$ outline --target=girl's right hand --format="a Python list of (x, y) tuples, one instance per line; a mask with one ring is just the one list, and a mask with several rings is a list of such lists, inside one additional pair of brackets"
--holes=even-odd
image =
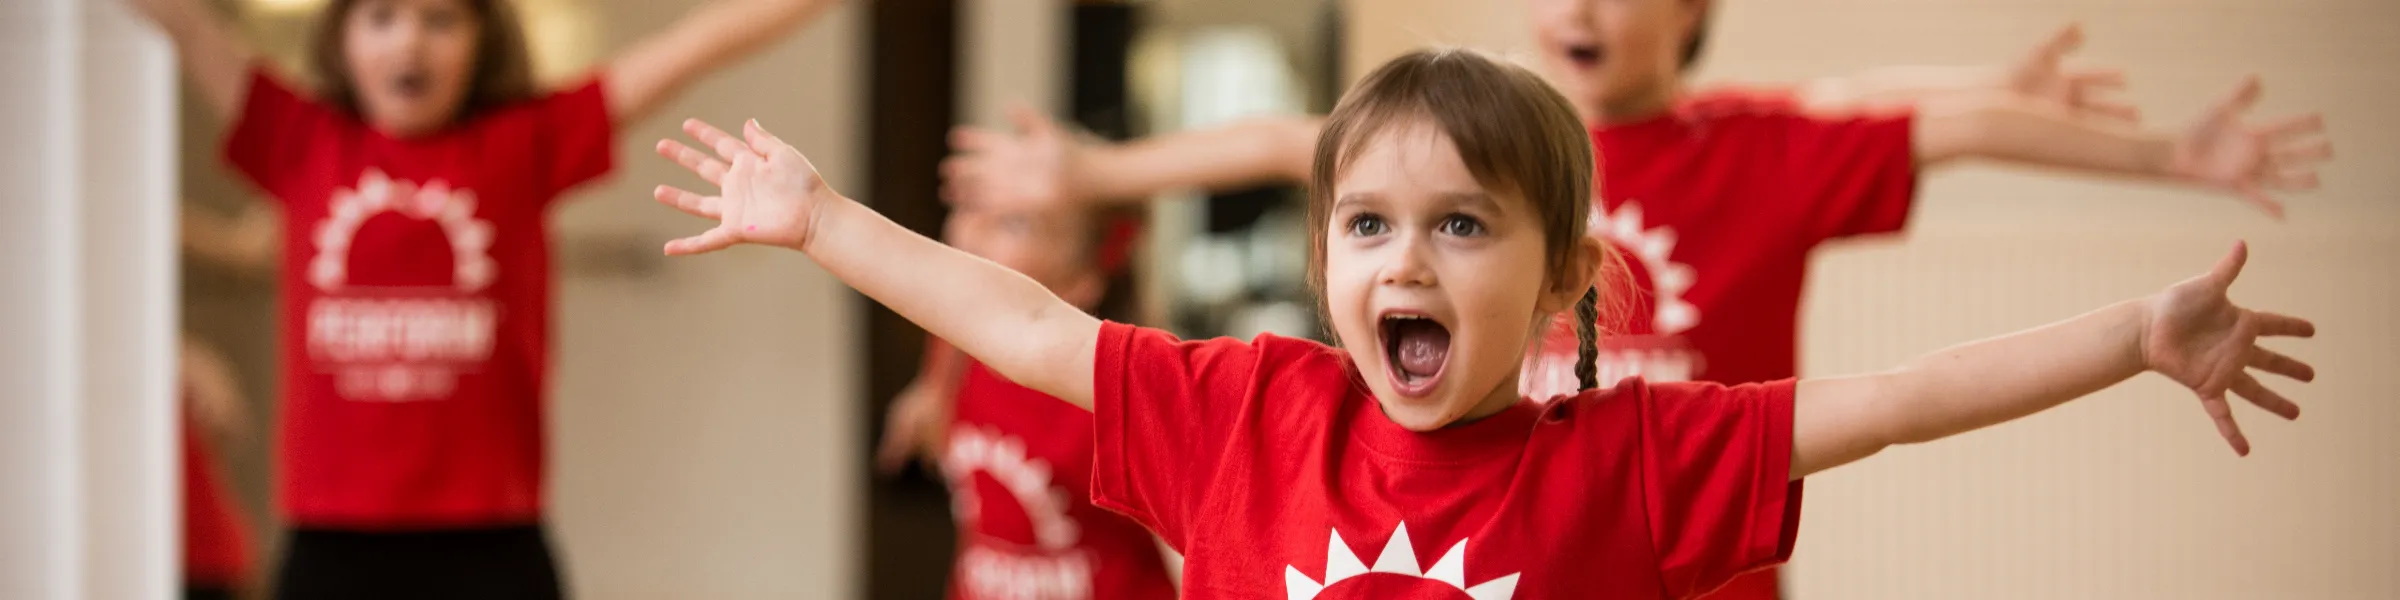
[(1076, 179), (1086, 149), (1072, 132), (1030, 107), (1020, 104), (1010, 107), (1009, 116), (1015, 127), (1015, 134), (970, 126), (961, 126), (952, 131), (949, 142), (957, 154), (942, 161), (942, 198), (951, 204), (979, 206), (1008, 211), (1040, 211), (1075, 204), (1082, 190)]
[(2079, 25), (2071, 24), (2059, 30), (2010, 69), (2008, 76), (2011, 90), (2024, 96), (2050, 103), (2075, 115), (2131, 123), (2139, 118), (2135, 106), (2101, 96), (2123, 89), (2125, 75), (2119, 70), (2087, 67), (2071, 68), (2064, 65), (2066, 56), (2078, 48), (2084, 39)]
[(656, 151), (720, 188), (720, 194), (709, 197), (662, 184), (653, 194), (661, 202), (696, 216), (720, 220), (717, 226), (700, 234), (668, 242), (663, 250), (670, 255), (696, 254), (719, 250), (740, 242), (772, 245), (805, 251), (820, 207), (843, 198), (829, 187), (803, 154), (766, 131), (753, 120), (746, 122), (743, 140), (696, 119), (685, 120), (684, 131), (714, 151), (714, 156), (670, 139), (661, 140)]

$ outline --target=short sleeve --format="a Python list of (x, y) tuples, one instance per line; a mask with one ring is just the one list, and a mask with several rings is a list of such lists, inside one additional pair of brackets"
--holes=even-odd
[(1644, 459), (1644, 493), (1663, 580), (1674, 597), (1695, 596), (1717, 588), (1742, 573), (1788, 561), (1797, 533), (1802, 484), (1790, 479), (1794, 381), (1728, 386), (1711, 383), (1646, 384), (1633, 380), (1621, 385), (1648, 385), (1648, 390), (1620, 390), (1642, 397), (1640, 426)]
[(1809, 225), (1815, 241), (1899, 231), (1905, 225), (1913, 204), (1917, 178), (1911, 135), (1913, 119), (1907, 112), (1878, 112), (1836, 117), (1791, 116), (1784, 138), (1789, 169), (1783, 182), (1800, 201), (1801, 221)]
[(607, 174), (614, 168), (615, 129), (607, 107), (605, 88), (600, 77), (595, 77), (583, 84), (536, 100), (530, 107), (536, 156), (544, 157), (537, 167), (545, 192), (552, 197)]
[(324, 141), (346, 127), (356, 127), (355, 121), (294, 91), (262, 65), (252, 67), (248, 86), (239, 115), (224, 148), (224, 157), (227, 163), (261, 189), (279, 200), (288, 197), (310, 154), (323, 149)]
[(1266, 341), (1245, 343), (1227, 338), (1183, 342), (1167, 332), (1111, 322), (1101, 328), (1095, 355), (1094, 404), (1095, 464), (1092, 484), (1093, 504), (1124, 514), (1145, 526), (1177, 548), (1186, 548), (1187, 525), (1255, 385)]

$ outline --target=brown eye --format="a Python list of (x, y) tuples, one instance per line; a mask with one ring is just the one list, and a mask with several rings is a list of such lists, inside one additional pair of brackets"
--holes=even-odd
[(1471, 237), (1483, 234), (1485, 230), (1484, 225), (1474, 218), (1464, 215), (1452, 215), (1444, 220), (1439, 227), (1439, 231), (1445, 234), (1461, 237)]
[(1347, 229), (1350, 235), (1360, 237), (1370, 237), (1383, 234), (1389, 229), (1381, 216), (1369, 213), (1353, 216), (1347, 223)]
[(376, 3), (367, 8), (368, 23), (378, 28), (390, 26), (396, 17), (397, 10), (388, 3)]
[(423, 18), (424, 26), (429, 30), (440, 32), (447, 32), (460, 26), (465, 19), (456, 10), (433, 10), (427, 12)]

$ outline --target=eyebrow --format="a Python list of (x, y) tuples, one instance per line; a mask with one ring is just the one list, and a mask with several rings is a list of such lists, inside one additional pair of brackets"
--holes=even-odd
[(1453, 205), (1465, 205), (1469, 207), (1481, 209), (1486, 212), (1497, 213), (1503, 212), (1500, 204), (1488, 193), (1480, 191), (1456, 192), (1444, 193), (1437, 196), (1440, 201)]
[(1333, 202), (1333, 209), (1338, 210), (1347, 205), (1354, 204), (1372, 204), (1380, 201), (1380, 195), (1373, 192), (1357, 192), (1340, 196)]
[[(1492, 212), (1500, 212), (1502, 207), (1491, 194), (1480, 191), (1441, 192), (1434, 196), (1436, 201), (1451, 206), (1464, 205)], [(1356, 192), (1338, 197), (1332, 205), (1336, 209), (1352, 204), (1376, 204), (1382, 201), (1382, 195), (1376, 192)]]

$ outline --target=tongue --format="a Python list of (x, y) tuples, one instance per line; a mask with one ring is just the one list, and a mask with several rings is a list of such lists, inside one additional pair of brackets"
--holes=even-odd
[(1394, 328), (1396, 363), (1404, 374), (1416, 377), (1430, 377), (1439, 372), (1446, 359), (1449, 348), (1450, 336), (1446, 329), (1429, 320), (1406, 320), (1396, 323)]

